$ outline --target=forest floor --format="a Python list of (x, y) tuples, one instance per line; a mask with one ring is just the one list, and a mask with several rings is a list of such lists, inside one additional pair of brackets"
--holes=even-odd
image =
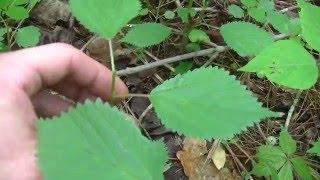
[[(121, 77), (127, 85), (131, 93), (142, 94), (147, 94), (155, 87), (167, 79), (174, 76), (177, 71), (182, 72), (206, 65), (219, 66), (231, 72), (243, 84), (247, 86), (264, 106), (278, 112), (283, 112), (284, 116), (281, 118), (263, 121), (239, 135), (227, 144), (222, 144), (225, 150), (227, 162), (219, 171), (208, 155), (214, 141), (203, 141), (185, 138), (163, 127), (155, 114), (149, 101), (142, 97), (134, 97), (126, 100), (120, 105), (123, 110), (136, 119), (141, 128), (143, 134), (148, 138), (157, 139), (163, 138), (167, 145), (171, 162), (164, 173), (166, 179), (172, 180), (179, 179), (188, 179), (188, 177), (197, 177), (201, 179), (240, 179), (246, 172), (250, 172), (255, 158), (257, 147), (274, 137), (278, 137), (282, 126), (286, 124), (289, 132), (297, 142), (299, 155), (305, 155), (307, 151), (320, 135), (320, 84), (316, 85), (312, 88), (301, 93), (291, 90), (284, 90), (265, 79), (258, 78), (253, 74), (238, 72), (237, 69), (247, 63), (249, 59), (241, 57), (234, 52), (228, 50), (214, 57), (210, 54), (200, 57), (195, 56), (178, 62), (132, 74), (125, 75)], [(209, 35), (211, 42), (221, 46), (225, 44), (219, 32), (219, 26), (234, 20), (227, 12), (228, 5), (240, 3), (236, 0), (210, 0), (207, 7), (202, 8), (200, 0), (195, 0), (193, 6), (198, 14), (187, 25), (177, 18), (169, 20), (164, 17), (164, 13), (169, 10), (174, 11), (180, 6), (187, 6), (187, 0), (142, 0), (144, 7), (149, 9), (148, 13), (135, 19), (134, 22), (159, 22), (177, 31), (168, 39), (160, 45), (142, 50), (138, 50), (114, 40), (114, 47), (117, 57), (116, 66), (119, 70), (173, 57), (178, 58), (187, 53), (185, 49), (187, 42), (185, 32), (193, 26), (203, 30)], [(83, 50), (87, 54), (110, 68), (109, 49), (108, 44), (105, 40), (96, 37), (77, 22), (71, 15), (67, 2), (63, 0), (44, 0), (32, 11), (30, 20), (24, 23), (33, 24), (41, 29), (42, 33), (41, 44), (46, 44), (56, 42), (65, 42)], [(297, 9), (295, 3), (291, 0), (276, 0), (275, 5), (277, 10), (285, 10), (290, 16), (297, 16)], [(319, 159), (310, 159), (315, 169), (320, 170)], [(202, 50), (212, 47), (209, 45), (201, 45)]]

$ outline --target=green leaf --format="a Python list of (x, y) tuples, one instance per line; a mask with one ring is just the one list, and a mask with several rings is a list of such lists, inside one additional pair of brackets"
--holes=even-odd
[(300, 14), (300, 18), (302, 29), (302, 34), (307, 43), (313, 48), (319, 52), (320, 52), (320, 40), (319, 36), (320, 32), (320, 20), (319, 22), (320, 16), (320, 7), (315, 6), (311, 4), (304, 2), (306, 3), (299, 3), (301, 10), (299, 14)]
[(210, 39), (208, 35), (204, 31), (196, 29), (192, 29), (188, 36), (188, 37), (191, 42), (196, 43), (196, 42), (201, 43), (201, 42), (206, 43), (210, 42)]
[(262, 119), (269, 117), (276, 117), (280, 114), (272, 112), (265, 108), (261, 108), (261, 103), (256, 102), (256, 98), (252, 97), (251, 92), (246, 90), (234, 76), (230, 76), (227, 71), (217, 68), (201, 68), (173, 78), (156, 87), (150, 94), (150, 99), (158, 116), (166, 127), (176, 131), (187, 136), (204, 139), (218, 138), (225, 139), (229, 139), (249, 126), (253, 125), (254, 122), (258, 122)]
[(142, 136), (138, 128), (119, 111), (100, 101), (94, 103), (88, 101), (83, 105), (79, 105), (60, 117), (53, 120), (40, 120), (37, 125), (39, 146), (38, 153), (40, 167), (46, 180), (83, 180), (94, 179), (98, 180), (107, 179), (153, 179), (158, 180), (163, 179), (162, 175), (166, 158), (166, 151), (163, 143), (157, 142), (152, 142)]
[(307, 89), (311, 87), (316, 83), (318, 76), (318, 69), (315, 60), (300, 44), (293, 40), (282, 40), (276, 42), (269, 46), (265, 49), (257, 56), (253, 59), (245, 66), (240, 69), (241, 71), (254, 72), (258, 73), (263, 74), (271, 81), (283, 86), (296, 89)]
[(3, 36), (7, 33), (7, 29), (5, 28), (0, 28), (0, 41), (3, 41), (4, 40)]
[(170, 36), (171, 30), (167, 27), (161, 24), (155, 23), (147, 23), (143, 24), (140, 24), (135, 26), (131, 29), (129, 31), (126, 35), (122, 40), (122, 41), (136, 46), (142, 48), (147, 47), (161, 43), (163, 41)]
[(10, 17), (11, 19), (19, 21), (20, 20), (22, 20), (28, 18), (29, 16), (27, 9), (23, 8), (25, 7), (17, 6), (11, 6), (6, 12), (5, 10), (6, 15)]
[(277, 174), (277, 171), (271, 167), (264, 163), (258, 162), (260, 163), (254, 164), (254, 166), (252, 170), (252, 174), (256, 176), (262, 176), (267, 177), (272, 175), (273, 174)]
[(178, 8), (177, 11), (178, 16), (181, 18), (183, 23), (187, 23), (189, 21), (189, 17), (194, 17), (196, 15), (196, 11), (192, 8)]
[(232, 4), (233, 5), (228, 6), (228, 13), (236, 18), (240, 18), (244, 17), (244, 12), (242, 8), (236, 5)]
[(296, 157), (290, 160), (292, 162), (293, 168), (298, 175), (299, 175), (302, 180), (312, 180), (312, 178), (310, 168), (307, 164), (305, 160), (301, 157)]
[(9, 5), (10, 5), (12, 0), (0, 0), (0, 9), (7, 9)]
[(18, 29), (16, 36), (16, 42), (20, 47), (24, 47), (24, 48), (36, 46), (38, 44), (40, 37), (40, 32), (39, 28), (32, 26), (29, 26), (25, 27)]
[(293, 180), (293, 176), (291, 163), (288, 160), (285, 164), (280, 170), (278, 174), (280, 180)]
[(289, 29), (291, 34), (293, 35), (297, 35), (301, 34), (302, 29), (301, 26), (300, 19), (298, 18), (293, 18), (295, 19), (291, 19), (289, 25)]
[(171, 20), (172, 18), (173, 20), (175, 16), (175, 12), (168, 10), (167, 10), (164, 15), (165, 18)]
[(274, 10), (274, 1), (272, 0), (259, 0), (259, 2), (258, 7), (262, 9), (266, 12), (269, 12)]
[(254, 7), (249, 9), (248, 8), (248, 12), (249, 16), (250, 16), (257, 21), (263, 23), (267, 20), (267, 18), (265, 10), (259, 7)]
[(271, 44), (272, 44), (273, 40), (272, 36), (267, 32), (255, 25), (247, 22), (234, 22), (223, 25), (220, 29), (220, 31), (227, 45), (237, 52), (240, 56), (254, 56), (258, 54), (266, 47)]
[(184, 74), (188, 72), (192, 68), (193, 64), (191, 61), (183, 61), (181, 62), (180, 62), (178, 66), (175, 67), (175, 71), (174, 74), (176, 75), (180, 74)]
[(285, 15), (277, 11), (271, 11), (267, 13), (267, 20), (275, 29), (281, 33), (286, 34), (290, 34), (290, 22), (289, 18)]
[(195, 52), (201, 50), (201, 48), (199, 44), (197, 43), (188, 43), (185, 48), (187, 52)]
[(312, 148), (308, 150), (308, 153), (313, 153), (318, 155), (319, 157), (320, 155), (320, 141), (317, 141), (313, 146)]
[(283, 153), (284, 152), (277, 147), (276, 147), (269, 145), (263, 145), (258, 148), (258, 151), (256, 155), (259, 161), (259, 163), (263, 163), (277, 170), (278, 170), (283, 166), (286, 161), (286, 155)]
[(149, 9), (148, 8), (144, 8), (140, 10), (139, 14), (140, 16), (144, 16), (148, 15), (149, 11)]
[(282, 130), (280, 133), (279, 142), (279, 144), (281, 148), (285, 153), (289, 155), (293, 154), (296, 150), (297, 149), (295, 140), (291, 137), (291, 136), (286, 130)]
[(141, 8), (140, 0), (89, 0), (91, 1), (85, 0), (69, 0), (70, 7), (73, 14), (80, 22), (82, 24), (91, 31), (109, 40), (113, 38), (121, 28), (125, 26), (129, 21), (138, 15)]
[(257, 0), (241, 0), (241, 3), (248, 8), (251, 8), (257, 6), (258, 4)]

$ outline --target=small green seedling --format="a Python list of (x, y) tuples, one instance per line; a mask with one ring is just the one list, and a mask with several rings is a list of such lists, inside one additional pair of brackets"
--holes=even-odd
[(257, 176), (271, 177), (272, 180), (294, 180), (294, 173), (299, 177), (306, 180), (312, 180), (311, 172), (311, 168), (308, 164), (304, 157), (296, 154), (297, 148), (296, 143), (294, 140), (286, 130), (284, 130), (280, 133), (279, 142), (279, 146), (265, 145), (259, 147), (257, 154), (258, 163), (254, 165), (254, 167), (251, 173)]
[[(22, 48), (31, 47), (37, 45), (39, 41), (40, 36), (40, 32), (38, 28), (34, 26), (21, 27), (22, 22), (29, 17), (29, 12), (36, 4), (40, 0), (1, 0), (0, 5), (0, 16), (2, 23), (0, 26), (0, 51), (10, 50), (13, 45), (16, 44)], [(17, 23), (12, 23), (12, 21), (15, 22)], [(4, 35), (6, 38), (5, 40)]]

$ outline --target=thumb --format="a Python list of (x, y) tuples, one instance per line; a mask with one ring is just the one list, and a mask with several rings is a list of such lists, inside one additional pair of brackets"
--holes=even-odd
[(0, 127), (1, 131), (0, 138), (0, 180), (31, 180), (40, 179), (40, 174), (36, 164), (37, 164), (36, 155), (36, 143), (34, 121), (36, 117), (31, 103), (25, 92), (17, 88), (10, 88), (10, 85), (3, 82), (4, 84), (0, 90)]

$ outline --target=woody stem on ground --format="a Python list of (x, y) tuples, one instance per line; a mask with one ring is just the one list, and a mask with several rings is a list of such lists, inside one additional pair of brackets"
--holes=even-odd
[(288, 112), (288, 113), (285, 123), (285, 129), (288, 129), (288, 127), (292, 118), (292, 116), (294, 112), (296, 106), (299, 101), (300, 97), (302, 93), (302, 91), (299, 91), (296, 95), (292, 105), (291, 106)]
[(119, 76), (123, 76), (127, 75), (132, 74), (150, 69), (161, 66), (167, 64), (176, 62), (192, 58), (197, 57), (209, 55), (215, 52), (223, 52), (228, 49), (226, 48), (228, 47), (221, 46), (219, 46), (215, 48), (211, 48), (190, 53), (177, 56), (165, 59), (151, 63), (135, 67), (131, 68), (127, 68), (123, 70), (118, 71), (117, 74)]

